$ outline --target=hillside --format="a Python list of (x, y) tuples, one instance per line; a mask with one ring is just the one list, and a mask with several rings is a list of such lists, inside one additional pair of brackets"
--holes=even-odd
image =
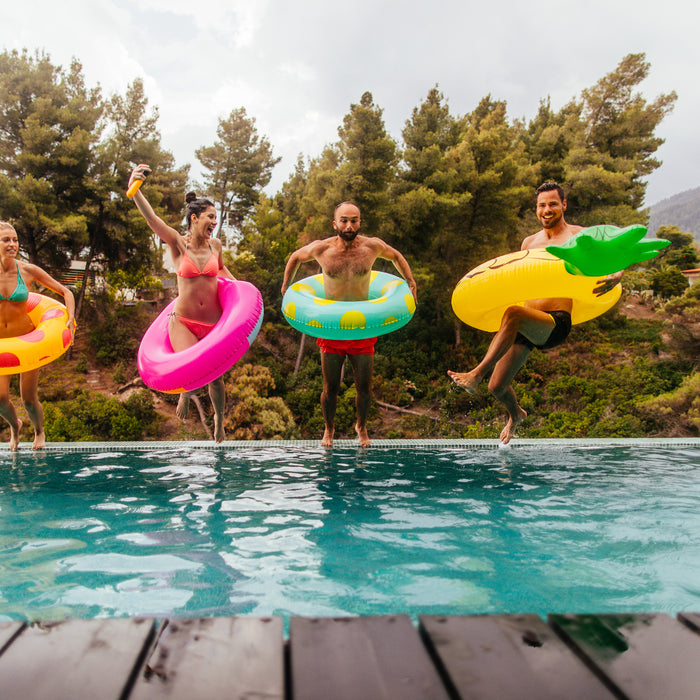
[(700, 186), (678, 194), (650, 206), (649, 231), (653, 236), (661, 225), (675, 225), (683, 231), (693, 233), (696, 241), (700, 242)]

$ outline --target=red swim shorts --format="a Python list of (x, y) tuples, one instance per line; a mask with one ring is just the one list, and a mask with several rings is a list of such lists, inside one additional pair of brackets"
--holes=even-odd
[(351, 340), (334, 340), (317, 338), (316, 342), (322, 352), (340, 355), (373, 355), (375, 351), (375, 345), (377, 337), (372, 338)]

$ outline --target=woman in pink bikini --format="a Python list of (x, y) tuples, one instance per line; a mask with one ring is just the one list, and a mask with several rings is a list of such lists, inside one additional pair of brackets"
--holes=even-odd
[[(68, 315), (68, 329), (74, 334), (76, 326), (74, 318), (75, 306), (74, 297), (71, 291), (52, 277), (40, 267), (18, 260), (19, 245), (17, 233), (12, 225), (6, 222), (0, 222), (0, 338), (11, 338), (24, 335), (35, 329), (27, 310), (27, 303), (29, 295), (29, 285), (36, 281), (41, 285), (63, 296)], [(42, 449), (45, 444), (43, 410), (38, 398), (39, 368), (20, 373), (20, 395), (34, 429), (33, 449)], [(10, 426), (10, 450), (17, 450), (19, 443), (19, 435), (22, 424), (9, 397), (11, 375), (0, 375), (0, 414)]]
[[(178, 296), (169, 324), (169, 338), (174, 351), (178, 352), (191, 346), (207, 335), (219, 319), (222, 312), (217, 290), (217, 276), (236, 279), (223, 264), (221, 241), (211, 236), (217, 225), (217, 214), (213, 203), (190, 192), (186, 196), (186, 209), (187, 233), (183, 236), (157, 216), (148, 201), (139, 189), (133, 197), (134, 202), (153, 232), (168, 245), (177, 272)], [(214, 439), (218, 444), (224, 440), (223, 414), (225, 403), (225, 393), (223, 376), (207, 385), (214, 410)], [(178, 418), (183, 421), (188, 415), (190, 392), (180, 394), (176, 411)], [(131, 173), (129, 187), (137, 180), (143, 181), (151, 170), (147, 164), (139, 164)]]

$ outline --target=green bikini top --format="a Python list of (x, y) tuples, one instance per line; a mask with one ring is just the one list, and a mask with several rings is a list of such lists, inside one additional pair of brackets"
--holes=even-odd
[(10, 296), (6, 298), (0, 293), (0, 301), (20, 302), (26, 302), (28, 299), (29, 291), (19, 270), (19, 266), (17, 266), (17, 284), (14, 290)]

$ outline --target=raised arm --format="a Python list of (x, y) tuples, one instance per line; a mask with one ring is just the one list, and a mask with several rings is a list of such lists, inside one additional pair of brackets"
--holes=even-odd
[(380, 246), (379, 258), (391, 261), (401, 276), (405, 279), (414, 298), (417, 304), (417, 286), (408, 262), (400, 252), (380, 239), (371, 239), (381, 245)]
[[(174, 261), (182, 253), (179, 246), (181, 235), (174, 229), (165, 223), (154, 211), (152, 207), (139, 188), (133, 197), (133, 201), (144, 218), (150, 229), (164, 241), (170, 248)], [(137, 179), (143, 181), (151, 170), (150, 166), (143, 164), (139, 164), (133, 169), (128, 184), (129, 188)]]

